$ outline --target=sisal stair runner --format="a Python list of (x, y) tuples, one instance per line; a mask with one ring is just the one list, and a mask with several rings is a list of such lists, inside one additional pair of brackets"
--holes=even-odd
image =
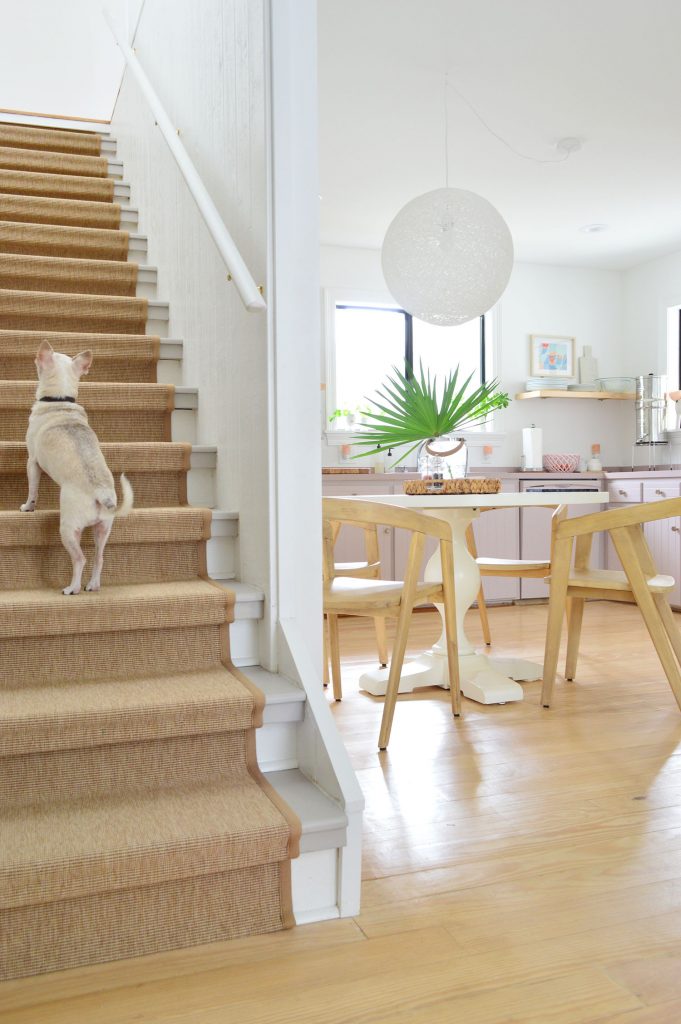
[[(229, 632), (235, 597), (206, 578), (206, 544), (211, 528), (211, 512), (186, 505), (191, 446), (170, 441), (174, 388), (155, 383), (160, 339), (146, 335), (146, 301), (134, 297), (137, 266), (127, 260), (128, 234), (117, 230), (121, 215), (96, 134), (0, 124), (0, 978), (8, 979), (290, 927), (290, 857), (297, 855), (300, 824), (256, 768), (254, 729), (262, 722), (263, 694), (229, 662)], [(115, 523), (106, 552), (101, 592), (66, 598), (60, 592), (71, 571), (59, 537), (58, 489), (43, 476), (36, 513), (17, 511), (26, 496), (26, 426), (35, 391), (34, 356), (44, 336), (60, 352), (94, 351), (94, 367), (79, 393), (116, 481), (124, 470), (136, 492), (134, 512)], [(90, 562), (92, 550), (86, 536), (83, 547)]]

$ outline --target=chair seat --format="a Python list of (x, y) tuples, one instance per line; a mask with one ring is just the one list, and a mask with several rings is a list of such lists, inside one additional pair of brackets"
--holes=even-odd
[(380, 562), (372, 562), (365, 561), (361, 562), (334, 562), (334, 571), (335, 575), (362, 577), (367, 577), (376, 576), (380, 571)]
[[(404, 587), (403, 582), (347, 577), (336, 577), (324, 589), (324, 612), (352, 612), (354, 604), (357, 609), (371, 607), (379, 608), (396, 606), (400, 603)], [(442, 585), (437, 582), (417, 584), (415, 604), (428, 603), (433, 596), (441, 597)]]
[[(572, 569), (570, 574), (568, 586), (584, 588), (625, 592), (631, 592), (631, 587), (624, 572), (617, 570), (598, 570), (594, 569), (576, 570)], [(663, 593), (672, 590), (676, 584), (673, 577), (661, 573), (647, 580), (648, 588), (655, 593)]]
[(486, 558), (482, 557), (476, 559), (478, 565), (481, 571), (488, 570), (497, 570), (501, 573), (505, 573), (512, 574), (530, 570), (544, 571), (548, 574), (550, 570), (550, 561), (519, 560), (499, 558)]

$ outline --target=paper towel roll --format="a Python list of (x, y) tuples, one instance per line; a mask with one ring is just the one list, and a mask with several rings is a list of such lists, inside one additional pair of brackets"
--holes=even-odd
[(524, 469), (529, 470), (541, 470), (543, 467), (542, 429), (533, 425), (522, 429), (522, 444)]

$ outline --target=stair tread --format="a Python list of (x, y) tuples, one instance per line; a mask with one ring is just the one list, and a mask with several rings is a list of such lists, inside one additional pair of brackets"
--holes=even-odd
[[(126, 517), (116, 520), (107, 545), (137, 543), (167, 543), (190, 540), (197, 541), (210, 539), (212, 514), (210, 510), (189, 506), (179, 506), (170, 508), (157, 507), (134, 509)], [(16, 511), (0, 511), (0, 547), (23, 545), (48, 545), (61, 544), (59, 529), (60, 514), (58, 510), (37, 510), (30, 513)], [(17, 529), (22, 532), (17, 539)]]
[(154, 788), (104, 798), (71, 800), (58, 804), (17, 809), (4, 815), (0, 853), (0, 906), (17, 906), (73, 898), (80, 895), (152, 884), (172, 878), (182, 878), (284, 859), (288, 854), (289, 830), (283, 817), (254, 780), (241, 776), (192, 785)]
[[(125, 409), (134, 407), (146, 409), (152, 408), (172, 408), (172, 400), (176, 390), (173, 384), (99, 382), (80, 382), (77, 402), (85, 406), (97, 404), (100, 408), (119, 408), (122, 397), (126, 399)], [(14, 381), (0, 380), (0, 408), (30, 408), (35, 401), (36, 381)], [(196, 389), (185, 389), (177, 389), (182, 394), (196, 394)]]
[[(291, 808), (295, 811), (301, 822), (303, 834), (310, 834), (345, 828), (347, 824), (347, 817), (343, 809), (298, 769), (288, 769), (267, 773), (268, 780)], [(301, 842), (301, 851), (305, 848)]]
[[(189, 469), (193, 447), (187, 442), (108, 442), (100, 441), (100, 447), (110, 469), (115, 475), (122, 471), (131, 472), (157, 471), (162, 472), (181, 472)], [(27, 451), (25, 443), (20, 441), (0, 441), (0, 473), (18, 473), (25, 474)]]
[(7, 690), (0, 689), (0, 750), (3, 755), (107, 744), (117, 742), (248, 728), (252, 723), (253, 699), (241, 682), (226, 667), (219, 665), (212, 668), (173, 675), (149, 676), (132, 679), (102, 679)]
[(235, 594), (205, 580), (198, 580), (105, 586), (99, 593), (82, 592), (76, 596), (66, 597), (58, 590), (44, 588), (0, 592), (0, 638), (46, 635), (58, 633), (90, 633), (163, 627), (219, 624), (232, 619)]

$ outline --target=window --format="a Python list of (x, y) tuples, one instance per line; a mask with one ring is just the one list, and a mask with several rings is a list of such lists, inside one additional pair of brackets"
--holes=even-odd
[(406, 373), (411, 365), (417, 373), (420, 363), (441, 381), (459, 365), (461, 383), (472, 373), (471, 388), (485, 382), (489, 361), (486, 357), (486, 317), (481, 317), (460, 326), (447, 328), (431, 325), (415, 318), (401, 308), (369, 302), (335, 301), (330, 302), (327, 324), (327, 405), (329, 418), (337, 408), (355, 413), (368, 406), (367, 399), (375, 397), (375, 392), (395, 366)]

